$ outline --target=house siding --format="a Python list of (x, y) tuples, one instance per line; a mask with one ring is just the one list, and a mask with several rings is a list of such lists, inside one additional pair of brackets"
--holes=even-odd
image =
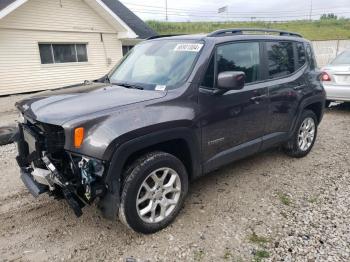
[(82, 0), (30, 0), (5, 17), (0, 22), (0, 28), (25, 29), (31, 30), (66, 31), (94, 32), (115, 33), (115, 29), (110, 25)]
[[(107, 73), (122, 57), (122, 44), (117, 35), (109, 25), (81, 0), (62, 0), (63, 7), (67, 7), (64, 12), (57, 7), (58, 0), (43, 1), (39, 0), (31, 0), (0, 21), (0, 95), (4, 95), (58, 88), (98, 78)], [(87, 43), (88, 62), (80, 63), (41, 64), (38, 42), (51, 43)], [(95, 30), (86, 30), (87, 26)], [(56, 9), (49, 10), (56, 4)]]

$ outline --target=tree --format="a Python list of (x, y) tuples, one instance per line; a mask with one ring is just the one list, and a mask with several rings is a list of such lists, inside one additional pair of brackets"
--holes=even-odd
[(330, 13), (326, 14), (322, 14), (322, 17), (321, 15), (320, 20), (336, 20), (338, 19), (337, 15), (336, 15), (333, 13)]

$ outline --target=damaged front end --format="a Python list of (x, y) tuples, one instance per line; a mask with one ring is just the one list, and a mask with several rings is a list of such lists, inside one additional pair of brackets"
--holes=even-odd
[(94, 199), (103, 195), (106, 189), (103, 179), (106, 169), (106, 165), (103, 161), (75, 154), (64, 149), (65, 137), (63, 127), (37, 122), (25, 118), (24, 122), (19, 124), (19, 135), (17, 140), (18, 150), (17, 162), (21, 169), (21, 178), (24, 183), (33, 196), (37, 197), (43, 193), (48, 193), (53, 196), (59, 198), (64, 197), (74, 212), (78, 217), (82, 215), (82, 208), (87, 204), (91, 204)]

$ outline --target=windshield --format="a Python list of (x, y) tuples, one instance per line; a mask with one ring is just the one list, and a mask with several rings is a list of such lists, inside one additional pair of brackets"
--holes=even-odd
[(350, 64), (350, 51), (346, 51), (342, 53), (333, 60), (331, 64), (334, 65), (339, 65)]
[(194, 41), (162, 40), (152, 41), (142, 43), (134, 47), (116, 68), (114, 72), (110, 75), (110, 82), (114, 84), (118, 84), (126, 86), (137, 86), (143, 89), (158, 90), (172, 89), (177, 87), (186, 80), (197, 57), (204, 43)]

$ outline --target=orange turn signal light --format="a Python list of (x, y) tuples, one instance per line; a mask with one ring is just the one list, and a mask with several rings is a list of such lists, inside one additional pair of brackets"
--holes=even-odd
[(75, 128), (74, 133), (74, 147), (78, 148), (82, 145), (84, 137), (84, 128), (82, 127), (77, 127), (79, 128)]

